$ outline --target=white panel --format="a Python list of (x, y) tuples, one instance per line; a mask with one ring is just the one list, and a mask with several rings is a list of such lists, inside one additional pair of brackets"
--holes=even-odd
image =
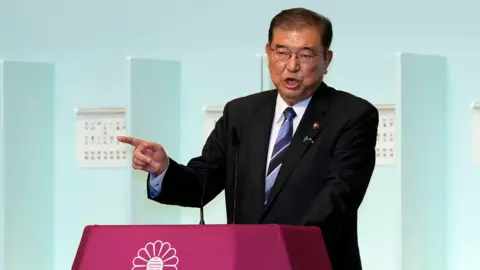
[(394, 164), (395, 160), (396, 133), (395, 130), (396, 127), (395, 122), (395, 107), (392, 105), (378, 105), (377, 108), (379, 111), (379, 122), (377, 138), (376, 151), (376, 165), (389, 165)]
[(4, 92), (3, 85), (4, 87), (3, 64), (3, 60), (0, 60), (0, 198), (2, 198), (0, 201), (0, 269), (5, 270), (6, 265), (5, 264), (6, 259), (5, 256), (6, 252), (6, 248), (5, 243), (6, 243), (5, 234), (5, 180), (5, 170), (4, 159), (5, 161), (4, 152)]
[(109, 167), (122, 166), (126, 165), (126, 158), (129, 147), (125, 144), (119, 143), (116, 136), (126, 135), (126, 130), (125, 111), (121, 108), (104, 108), (100, 109), (77, 109), (76, 133), (77, 137), (77, 165), (83, 167)]
[(474, 142), (473, 143), (474, 149), (473, 147), (474, 153), (474, 157), (475, 163), (480, 164), (480, 103), (475, 103), (471, 105), (474, 111), (473, 122), (473, 128), (474, 132), (473, 137)]
[(206, 114), (205, 117), (205, 139), (209, 138), (208, 137), (215, 127), (215, 125), (218, 120), (223, 114), (223, 107), (205, 107), (204, 110)]

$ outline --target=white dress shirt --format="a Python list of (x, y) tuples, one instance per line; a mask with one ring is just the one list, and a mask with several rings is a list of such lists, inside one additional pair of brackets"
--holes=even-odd
[[(268, 166), (270, 162), (274, 146), (281, 126), (284, 121), (284, 117), (283, 113), (289, 106), (281, 97), (280, 95), (277, 95), (276, 106), (272, 126), (269, 143), (268, 154), (266, 162), (267, 166), (266, 169), (265, 176), (267, 176)], [(293, 106), (291, 106), (294, 110), (296, 114), (295, 118), (293, 120), (293, 135), (294, 135), (301, 120), (311, 99), (310, 97), (298, 103)]]

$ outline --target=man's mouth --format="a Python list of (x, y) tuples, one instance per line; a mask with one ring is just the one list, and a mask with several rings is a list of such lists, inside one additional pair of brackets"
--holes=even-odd
[(298, 87), (300, 83), (301, 82), (297, 79), (292, 77), (289, 77), (284, 80), (284, 85), (289, 89), (294, 89)]

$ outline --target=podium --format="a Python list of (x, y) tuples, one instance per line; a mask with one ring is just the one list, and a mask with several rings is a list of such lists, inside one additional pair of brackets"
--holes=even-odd
[(315, 227), (286, 226), (273, 225), (117, 225), (113, 226), (105, 225), (93, 225), (85, 227), (71, 270), (116, 270), (121, 269), (130, 270), (332, 270), (324, 243), (321, 231)]

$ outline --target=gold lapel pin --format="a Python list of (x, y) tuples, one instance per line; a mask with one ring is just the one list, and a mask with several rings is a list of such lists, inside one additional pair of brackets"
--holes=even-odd
[(318, 129), (319, 127), (319, 123), (315, 122), (313, 125), (313, 129)]

